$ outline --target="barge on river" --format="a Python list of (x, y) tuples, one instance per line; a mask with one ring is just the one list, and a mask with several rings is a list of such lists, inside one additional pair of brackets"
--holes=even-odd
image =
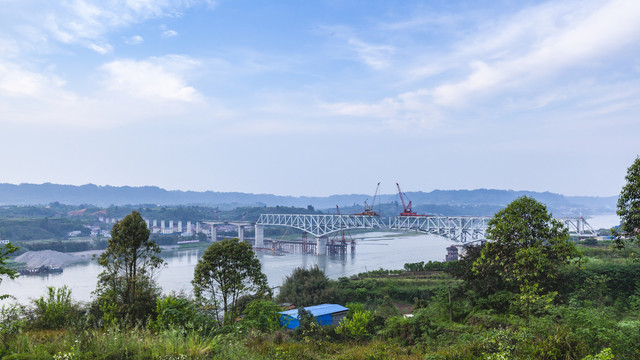
[(43, 266), (31, 268), (23, 268), (18, 270), (18, 272), (22, 275), (35, 275), (44, 274), (56, 273), (60, 273), (64, 272), (62, 266), (54, 265), (43, 265)]

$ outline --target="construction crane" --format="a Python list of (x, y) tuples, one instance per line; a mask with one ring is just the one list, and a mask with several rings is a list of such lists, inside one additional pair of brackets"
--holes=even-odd
[(377, 185), (372, 201), (372, 205), (368, 205), (367, 201), (365, 199), (364, 206), (364, 212), (355, 214), (356, 215), (375, 216), (379, 216), (379, 214), (374, 211), (374, 207), (376, 198), (378, 194), (380, 182), (378, 182)]
[(283, 239), (286, 235), (289, 229), (290, 228), (286, 228), (285, 232), (284, 233), (279, 240), (276, 241), (272, 243), (272, 251), (276, 251), (278, 247), (278, 246)]
[(406, 199), (410, 201), (407, 203), (405, 203), (405, 200), (403, 196), (403, 192), (402, 192), (398, 183), (396, 183), (398, 189), (398, 193), (403, 207), (403, 212), (399, 215), (402, 216), (420, 216), (416, 214), (418, 213), (412, 211), (412, 203), (408, 198)]

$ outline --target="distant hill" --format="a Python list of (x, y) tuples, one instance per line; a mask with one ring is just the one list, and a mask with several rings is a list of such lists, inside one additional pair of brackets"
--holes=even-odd
[[(0, 205), (34, 205), (58, 202), (72, 205), (89, 204), (98, 206), (150, 204), (165, 205), (194, 205), (217, 206), (225, 208), (240, 206), (285, 206), (306, 207), (310, 204), (317, 209), (328, 209), (333, 212), (336, 206), (357, 209), (367, 200), (371, 204), (371, 196), (362, 194), (333, 195), (326, 197), (301, 197), (233, 192), (221, 192), (169, 191), (155, 186), (131, 187), (98, 186), (91, 184), (79, 186), (46, 183), (44, 184), (0, 184)], [(478, 189), (476, 190), (436, 190), (429, 192), (407, 192), (407, 196), (412, 202), (415, 210), (426, 213), (435, 212), (447, 215), (490, 215), (516, 198), (525, 195), (533, 197), (547, 205), (556, 216), (592, 215), (615, 212), (617, 197), (589, 197), (585, 196), (573, 197), (547, 192)], [(385, 204), (395, 204), (400, 202), (397, 194), (391, 195), (382, 194), (376, 199), (376, 203)]]

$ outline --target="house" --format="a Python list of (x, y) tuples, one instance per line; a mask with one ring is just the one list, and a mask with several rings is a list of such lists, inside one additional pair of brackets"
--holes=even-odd
[[(341, 319), (345, 317), (349, 309), (343, 306), (335, 304), (321, 304), (303, 308), (315, 317), (318, 324), (322, 326), (326, 326), (330, 325), (337, 326)], [(296, 329), (299, 325), (299, 318), (298, 309), (284, 311), (280, 312), (280, 324), (290, 329)]]

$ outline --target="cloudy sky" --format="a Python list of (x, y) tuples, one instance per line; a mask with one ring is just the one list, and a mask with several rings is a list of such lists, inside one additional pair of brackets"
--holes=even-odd
[(404, 191), (489, 188), (556, 192), (568, 195), (616, 196), (624, 182), (626, 170), (640, 152), (640, 1), (534, 1), (522, 0), (454, 1), (318, 0), (314, 1), (82, 0), (0, 0), (0, 182), (159, 186), (168, 189), (230, 191), (292, 195), (320, 195), (373, 192), (379, 180), (382, 193), (393, 193), (397, 181)]

